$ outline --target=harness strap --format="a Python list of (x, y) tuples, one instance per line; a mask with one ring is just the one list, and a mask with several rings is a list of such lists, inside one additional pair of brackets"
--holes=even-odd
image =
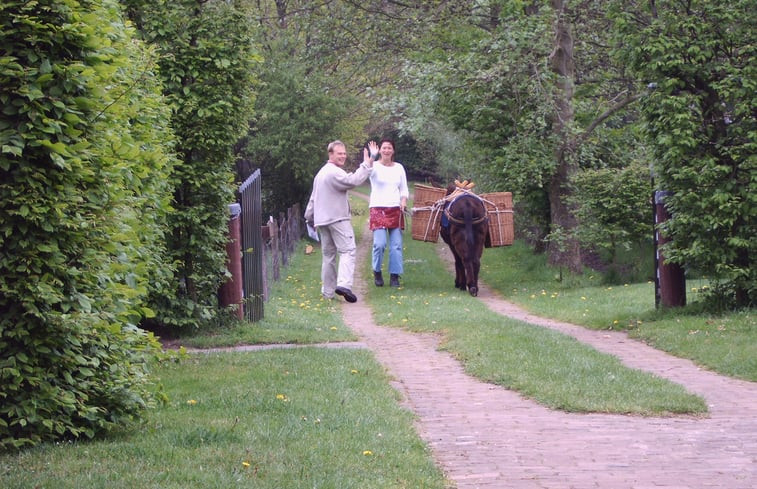
[(464, 225), (465, 221), (454, 217), (449, 213), (449, 209), (454, 205), (457, 200), (466, 195), (469, 195), (476, 198), (481, 205), (484, 211), (484, 215), (481, 217), (473, 220), (472, 223), (474, 225), (484, 222), (488, 221), (488, 213), (482, 199), (477, 195), (473, 193), (468, 191), (463, 191), (465, 192), (458, 195), (452, 200), (447, 205), (444, 210), (444, 214), (450, 222), (460, 225)]

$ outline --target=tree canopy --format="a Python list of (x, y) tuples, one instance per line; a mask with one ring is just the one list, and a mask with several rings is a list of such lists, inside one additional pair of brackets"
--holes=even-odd
[(757, 253), (757, 197), (754, 192), (757, 176), (757, 69), (755, 62), (757, 13), (751, 1), (721, 2), (697, 1), (683, 2), (659, 1), (655, 2), (626, 2), (616, 5), (617, 35), (622, 36), (624, 48), (618, 51), (619, 56), (630, 63), (641, 81), (654, 88), (643, 104), (648, 140), (654, 151), (654, 172), (658, 188), (673, 193), (666, 202), (674, 217), (663, 226), (670, 239), (665, 255), (673, 262), (698, 268), (717, 280), (728, 303), (740, 305), (754, 304), (757, 294), (757, 273), (750, 260)]

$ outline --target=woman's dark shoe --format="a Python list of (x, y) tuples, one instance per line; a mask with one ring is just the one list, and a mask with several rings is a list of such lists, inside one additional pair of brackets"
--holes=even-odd
[(400, 287), (399, 276), (398, 274), (391, 274), (390, 277), (390, 286), (393, 287)]
[(383, 278), (382, 273), (383, 272), (379, 271), (378, 272), (374, 271), (374, 282), (376, 286), (380, 287), (384, 285), (384, 282)]

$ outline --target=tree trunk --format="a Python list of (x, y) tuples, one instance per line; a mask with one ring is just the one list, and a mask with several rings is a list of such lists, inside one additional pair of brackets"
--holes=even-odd
[(549, 262), (554, 265), (564, 266), (574, 272), (581, 272), (582, 264), (579, 242), (572, 236), (576, 223), (575, 213), (568, 201), (570, 194), (570, 179), (576, 168), (574, 153), (576, 141), (572, 131), (574, 116), (573, 104), (575, 67), (573, 55), (573, 39), (568, 20), (564, 11), (568, 0), (552, 0), (551, 4), (555, 12), (555, 47), (550, 57), (551, 67), (557, 78), (555, 96), (555, 114), (552, 128), (558, 136), (559, 141), (555, 156), (557, 165), (550, 182), (549, 191), (552, 233), (560, 233), (559, 239), (553, 240), (549, 246)]

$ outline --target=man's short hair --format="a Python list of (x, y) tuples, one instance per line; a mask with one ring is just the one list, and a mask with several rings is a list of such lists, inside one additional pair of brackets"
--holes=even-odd
[(333, 152), (335, 147), (337, 146), (341, 146), (346, 148), (345, 144), (339, 140), (336, 140), (328, 144), (328, 152), (331, 153)]

